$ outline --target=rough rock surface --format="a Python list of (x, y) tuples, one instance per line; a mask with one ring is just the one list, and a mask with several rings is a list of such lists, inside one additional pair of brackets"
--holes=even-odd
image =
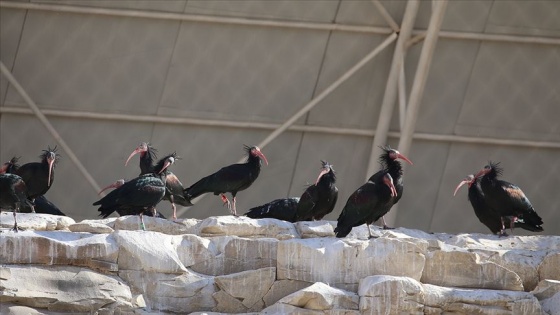
[(433, 234), (402, 228), (391, 230), (371, 228), (374, 238), (370, 239), (366, 226), (356, 227), (345, 239), (333, 238), (332, 230), (336, 222), (320, 221), (294, 224), (273, 219), (253, 219), (229, 216), (172, 221), (146, 217), (146, 231), (139, 230), (137, 216), (77, 222), (43, 214), (25, 214), (21, 219), (29, 230), (16, 233), (9, 230), (11, 213), (1, 213), (2, 227), (6, 227), (0, 237), (0, 314), (58, 314), (62, 312), (76, 314), (226, 314), (378, 314), (560, 314), (560, 236), (511, 236), (506, 238), (482, 234)]

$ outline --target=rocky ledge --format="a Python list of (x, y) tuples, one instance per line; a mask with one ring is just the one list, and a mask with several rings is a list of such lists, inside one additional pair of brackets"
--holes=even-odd
[(13, 224), (12, 213), (1, 213), (0, 260), (0, 314), (206, 314), (211, 313), (314, 314), (560, 314), (560, 236), (519, 236), (501, 237), (484, 234), (429, 234), (421, 231), (402, 228), (387, 230), (372, 228), (375, 238), (369, 239), (366, 226), (357, 227), (344, 239), (335, 239), (333, 231), (334, 222), (325, 221), (290, 223), (273, 219), (253, 219), (232, 216), (212, 217), (203, 220), (187, 219), (174, 222), (156, 218), (145, 218), (147, 231), (139, 231), (139, 218), (135, 216), (77, 222), (69, 218), (37, 214), (18, 214), (18, 225), (27, 230), (16, 233), (8, 230)]

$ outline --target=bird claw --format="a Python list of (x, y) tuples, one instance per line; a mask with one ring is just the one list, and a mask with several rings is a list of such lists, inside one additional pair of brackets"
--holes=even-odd
[(22, 231), (24, 230), (16, 225), (13, 225), (15, 226), (11, 229), (10, 230), (16, 233), (20, 231)]
[(390, 227), (386, 225), (383, 225), (383, 230), (389, 230), (396, 229), (394, 227)]
[(503, 229), (498, 235), (499, 238), (503, 237), (507, 237), (509, 236)]

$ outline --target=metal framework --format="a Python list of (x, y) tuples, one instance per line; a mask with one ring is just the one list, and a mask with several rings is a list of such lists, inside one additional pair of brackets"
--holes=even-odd
[[(531, 141), (416, 133), (414, 132), (417, 116), (432, 58), (438, 38), (466, 40), (511, 42), (525, 44), (560, 45), (560, 39), (552, 38), (440, 31), (448, 0), (433, 1), (429, 25), (427, 30), (412, 30), (421, 0), (408, 0), (402, 24), (398, 25), (378, 0), (371, 0), (389, 27), (379, 27), (323, 23), (277, 21), (161, 12), (121, 9), (99, 8), (80, 6), (0, 1), (0, 8), (49, 11), (53, 12), (181, 21), (242, 25), (260, 27), (289, 28), (317, 30), (332, 32), (353, 32), (386, 35), (386, 39), (377, 47), (289, 118), (282, 124), (274, 124), (247, 122), (219, 121), (215, 120), (97, 113), (54, 110), (40, 110), (32, 99), (4, 64), (0, 62), (1, 71), (29, 106), (31, 110), (19, 107), (0, 106), (0, 113), (7, 114), (36, 115), (61, 146), (95, 191), (99, 191), (99, 186), (49, 121), (47, 116), (108, 120), (161, 123), (242, 128), (252, 128), (272, 131), (259, 145), (264, 147), (285, 131), (314, 132), (373, 137), (372, 148), (366, 177), (377, 167), (376, 158), (380, 153), (379, 146), (385, 144), (388, 137), (399, 138), (399, 149), (405, 153), (409, 151), (413, 139), (484, 144), (493, 144), (560, 149), (560, 143)], [(294, 123), (382, 51), (396, 41), (392, 62), (381, 106), (381, 110), (376, 130), (369, 130), (298, 125)], [(410, 95), (407, 102), (404, 73), (404, 62), (407, 48), (421, 41), (424, 41)], [(389, 132), (389, 124), (398, 98), (401, 132)], [(392, 225), (398, 209), (393, 209), (387, 221)]]

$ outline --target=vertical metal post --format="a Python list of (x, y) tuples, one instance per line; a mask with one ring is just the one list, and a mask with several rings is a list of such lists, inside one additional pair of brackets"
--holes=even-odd
[(367, 180), (379, 167), (377, 159), (381, 152), (380, 146), (386, 145), (388, 131), (397, 95), (398, 81), (399, 74), (403, 61), (403, 57), (407, 42), (410, 37), (419, 6), (419, 0), (409, 0), (406, 7), (401, 28), (394, 52), (391, 66), (387, 81), (383, 100), (370, 155), (370, 159), (365, 177)]
[[(425, 40), (424, 41), (416, 72), (411, 90), (409, 101), (406, 112), (405, 122), (398, 145), (398, 149), (405, 154), (409, 153), (417, 119), (418, 111), (423, 94), (431, 63), (434, 51), (437, 43), (439, 30), (440, 30), (448, 0), (439, 0), (433, 2), (433, 9)], [(395, 205), (385, 217), (387, 224), (394, 225), (398, 212), (398, 205)], [(406, 168), (406, 164), (403, 164), (403, 168)]]

